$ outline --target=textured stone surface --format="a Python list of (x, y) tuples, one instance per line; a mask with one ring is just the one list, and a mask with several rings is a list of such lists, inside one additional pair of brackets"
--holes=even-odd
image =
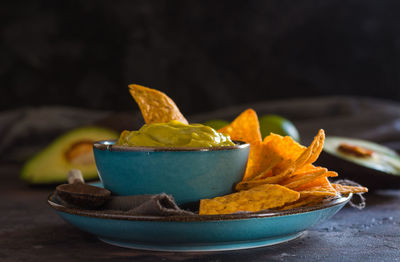
[(77, 229), (63, 221), (47, 206), (46, 199), (53, 187), (32, 188), (25, 185), (17, 179), (18, 167), (10, 164), (1, 164), (0, 169), (1, 182), (0, 187), (1, 196), (0, 207), (0, 261), (8, 262), (25, 261), (39, 262), (56, 261), (169, 261), (319, 261), (400, 261), (400, 190), (382, 191), (367, 194), (367, 208), (361, 211), (352, 208), (346, 207), (328, 221), (312, 228), (301, 238), (280, 245), (246, 250), (210, 253), (189, 253), (155, 252), (126, 249), (112, 246), (102, 243), (94, 237)]

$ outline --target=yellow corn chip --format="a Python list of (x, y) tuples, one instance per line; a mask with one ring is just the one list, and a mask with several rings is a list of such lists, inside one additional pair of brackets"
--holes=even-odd
[(267, 172), (271, 170), (277, 164), (282, 161), (282, 157), (273, 150), (270, 147), (268, 143), (260, 142), (253, 142), (250, 147), (250, 151), (247, 165), (245, 174), (242, 181), (250, 180), (254, 178), (263, 172)]
[(260, 142), (262, 141), (257, 114), (253, 109), (248, 109), (243, 112), (231, 123), (229, 125), (218, 130), (220, 132), (230, 136), (231, 139), (234, 140), (243, 141), (247, 143)]
[[(272, 175), (274, 176), (278, 175), (274, 181), (277, 181), (274, 183), (279, 183), (281, 180), (277, 178), (281, 178), (284, 179), (286, 175), (292, 173), (294, 170), (294, 163), (296, 159), (300, 157), (307, 148), (299, 144), (290, 137), (289, 136), (283, 137), (279, 135), (273, 133), (266, 137), (265, 137), (263, 142), (268, 144), (271, 149), (282, 157), (284, 159), (274, 166), (272, 170)], [(263, 174), (258, 177), (265, 177), (265, 174)]]
[(304, 197), (309, 196), (328, 197), (332, 197), (337, 195), (337, 191), (335, 191), (332, 187), (326, 186), (318, 186), (320, 187), (315, 187), (304, 191), (300, 191), (301, 196)]
[(239, 192), (224, 196), (211, 199), (202, 199), (200, 202), (200, 207), (199, 214), (202, 215), (227, 214), (243, 211), (257, 212), (258, 211), (282, 206), (287, 203), (293, 202), (299, 199), (300, 195), (299, 193), (282, 186), (266, 184), (258, 187), (255, 187), (249, 190)]
[(144, 119), (146, 124), (155, 123), (167, 123), (172, 120), (176, 120), (181, 122), (185, 124), (189, 123), (181, 113), (176, 105), (173, 100), (169, 98), (166, 94), (157, 90), (134, 84), (129, 85), (129, 90), (131, 94), (137, 103), (142, 113)]
[(295, 171), (295, 175), (307, 174), (308, 173), (319, 171), (320, 170), (324, 168), (322, 167), (317, 167), (312, 164), (308, 164), (304, 165), (304, 166), (300, 168)]
[(294, 162), (306, 149), (305, 147), (300, 145), (289, 136), (283, 137), (279, 135), (271, 133), (270, 135), (265, 137), (263, 141), (268, 151), (273, 152), (270, 155), (271, 160), (270, 161), (269, 169), (266, 169), (261, 173), (253, 177), (253, 179), (262, 179), (273, 176), (277, 176), (271, 180), (270, 179), (270, 183), (278, 183), (285, 178), (286, 174), (295, 170), (292, 167)]
[[(293, 177), (294, 176), (294, 172), (281, 172), (280, 174), (267, 177), (259, 179), (255, 179), (243, 181), (239, 182), (236, 186), (236, 190), (240, 191), (241, 190), (247, 190), (256, 186), (258, 186), (264, 184), (282, 184), (282, 181)], [(260, 175), (256, 177), (259, 177), (264, 175), (264, 173), (263, 173)], [(290, 160), (286, 160), (289, 161), (290, 163)]]
[(339, 192), (341, 194), (346, 195), (350, 193), (363, 193), (368, 192), (368, 188), (365, 187), (351, 186), (344, 185), (332, 183), (333, 188)]
[[(321, 129), (309, 147), (305, 149), (304, 148), (299, 148), (299, 145), (293, 140), (289, 137), (284, 137), (294, 141), (291, 143), (293, 148), (290, 150), (286, 151), (287, 158), (286, 162), (284, 161), (276, 167), (273, 171), (274, 175), (284, 178), (289, 176), (297, 170), (308, 164), (313, 163), (318, 157), (321, 151), (320, 152), (321, 143), (323, 146), (323, 141), (325, 136), (324, 131)], [(287, 152), (290, 152), (289, 156)]]
[(254, 176), (259, 172), (259, 170), (264, 163), (263, 159), (263, 155), (266, 153), (265, 150), (263, 143), (258, 141), (259, 142), (254, 142), (250, 145), (250, 149), (246, 170), (244, 176), (242, 180), (246, 180), (250, 179)]
[(337, 195), (337, 191), (333, 188), (327, 177), (321, 177), (314, 181), (310, 184), (308, 184), (312, 186), (304, 187), (303, 188), (303, 189), (299, 191), (302, 197), (312, 196), (317, 197), (326, 197), (335, 196)]
[(300, 169), (304, 166), (308, 164), (312, 164), (318, 157), (322, 149), (323, 143), (325, 136), (324, 131), (321, 129), (308, 148), (295, 160), (293, 164), (293, 168), (296, 170)]
[(282, 158), (278, 155), (274, 154), (273, 155), (272, 154), (268, 160), (268, 163), (263, 171), (257, 175), (251, 178), (252, 179), (264, 179), (272, 176), (273, 174), (273, 168), (281, 162), (282, 162)]
[(317, 197), (309, 196), (311, 197), (307, 197), (301, 198), (295, 202), (282, 206), (284, 207), (279, 208), (279, 210), (287, 210), (302, 207), (307, 206), (311, 206), (321, 202), (324, 198), (322, 197)]
[(282, 137), (282, 136), (275, 134), (271, 133), (270, 135), (265, 137), (263, 142), (265, 143), (269, 143), (271, 148), (277, 152), (279, 152), (281, 156), (285, 159), (289, 159), (294, 160), (298, 158), (306, 149), (306, 148), (295, 141), (289, 136)]
[[(272, 174), (266, 177), (264, 173), (255, 177), (251, 180), (242, 181), (236, 185), (236, 190), (247, 190), (255, 186), (258, 186), (264, 184), (282, 184), (282, 182), (295, 176), (295, 173), (303, 168), (309, 169), (314, 167), (310, 164), (317, 159), (324, 141), (325, 134), (323, 130), (320, 130), (309, 147), (307, 148), (300, 145), (288, 136), (284, 137), (274, 134), (266, 137), (263, 142), (268, 144), (271, 149), (283, 158), (283, 160), (272, 168)], [(328, 175), (333, 175), (332, 173)]]
[(336, 175), (337, 177), (337, 174), (333, 172), (328, 172), (327, 169), (323, 168), (324, 169), (314, 171), (307, 174), (303, 174), (297, 175), (293, 177), (282, 182), (282, 185), (292, 189), (296, 189), (298, 187), (313, 181), (320, 177), (332, 176)]
[[(330, 185), (330, 183), (328, 179), (326, 178), (330, 175), (329, 174), (327, 175), (324, 174), (324, 176), (319, 177), (313, 180), (296, 187), (296, 191), (300, 191), (305, 190), (309, 188), (321, 186), (324, 186), (328, 184)], [(332, 172), (331, 176), (337, 176), (337, 173), (332, 171), (326, 172), (328, 173)]]
[(284, 173), (282, 173), (282, 174), (265, 178), (261, 179), (244, 181), (239, 182), (236, 186), (236, 190), (240, 191), (241, 190), (247, 190), (260, 185), (267, 184), (278, 184), (286, 178), (286, 174)]
[(307, 162), (308, 163), (314, 163), (318, 158), (321, 153), (321, 152), (323, 148), (325, 137), (325, 133), (323, 129), (320, 129), (317, 135), (314, 139), (315, 140), (317, 140), (317, 147), (316, 145), (314, 149), (313, 147), (313, 152), (311, 157), (310, 158)]

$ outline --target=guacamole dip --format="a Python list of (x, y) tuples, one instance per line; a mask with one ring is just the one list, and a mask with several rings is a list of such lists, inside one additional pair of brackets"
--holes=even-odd
[(232, 146), (235, 144), (231, 141), (230, 137), (216, 131), (210, 127), (200, 124), (184, 124), (178, 121), (173, 120), (168, 123), (158, 123), (146, 124), (137, 131), (128, 131), (126, 130), (122, 132), (119, 139), (115, 145), (128, 146), (146, 146), (169, 147), (203, 147), (226, 146)]

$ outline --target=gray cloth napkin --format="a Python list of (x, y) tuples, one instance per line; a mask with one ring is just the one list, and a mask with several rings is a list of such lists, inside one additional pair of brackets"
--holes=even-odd
[[(175, 202), (172, 196), (164, 193), (154, 195), (148, 195), (126, 196), (112, 196), (106, 201), (104, 205), (96, 209), (104, 213), (113, 214), (119, 214), (139, 216), (165, 216), (188, 215), (196, 215), (193, 212), (181, 209)], [(81, 208), (63, 200), (55, 192), (55, 198), (57, 202), (67, 207), (72, 208)]]

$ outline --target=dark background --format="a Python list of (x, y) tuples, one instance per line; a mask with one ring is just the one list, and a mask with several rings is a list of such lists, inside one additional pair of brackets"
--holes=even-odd
[(137, 83), (164, 91), (174, 99), (185, 115), (208, 111), (232, 105), (297, 97), (348, 95), (379, 97), (400, 101), (400, 1), (394, 0), (376, 1), (370, 0), (248, 1), (81, 1), (2, 1), (0, 12), (0, 80), (1, 86), (0, 105), (2, 110), (45, 105), (63, 105), (94, 109), (104, 109), (118, 111), (137, 109), (127, 90), (127, 84)]

